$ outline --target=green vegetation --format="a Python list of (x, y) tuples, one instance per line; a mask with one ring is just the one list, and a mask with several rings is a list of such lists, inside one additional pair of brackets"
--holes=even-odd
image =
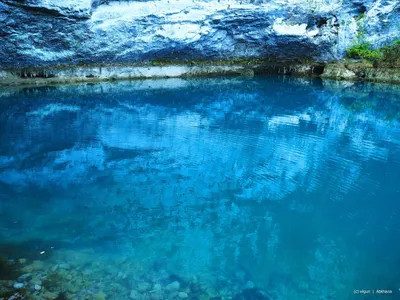
[(381, 48), (380, 50), (382, 54), (383, 61), (393, 64), (395, 64), (400, 65), (400, 39), (399, 39), (396, 41), (391, 45)]
[(374, 65), (380, 64), (389, 65), (400, 65), (400, 38), (392, 44), (379, 49), (372, 49), (371, 45), (366, 41), (366, 39), (364, 27), (364, 23), (366, 19), (366, 15), (364, 13), (355, 18), (358, 28), (357, 36), (357, 40), (351, 47), (346, 50), (346, 57), (348, 58), (365, 60), (365, 61), (374, 63)]
[(362, 14), (355, 19), (357, 24), (358, 29), (357, 36), (358, 43), (362, 43), (365, 42), (365, 30), (364, 25), (365, 19), (366, 19), (364, 14)]
[(369, 61), (374, 61), (378, 60), (380, 56), (380, 52), (377, 50), (372, 50), (370, 44), (365, 41), (365, 32), (363, 23), (365, 19), (365, 14), (361, 14), (355, 18), (358, 27), (357, 34), (357, 41), (351, 47), (346, 50), (346, 55), (348, 58), (359, 59), (363, 59)]
[(373, 50), (371, 49), (369, 44), (365, 42), (361, 43), (358, 43), (346, 50), (346, 54), (348, 58), (359, 59), (363, 59), (371, 61), (375, 61), (379, 59), (381, 57), (381, 53), (380, 50)]
[(372, 49), (369, 43), (365, 42), (360, 42), (354, 45), (346, 50), (346, 54), (347, 58), (360, 59), (375, 63), (394, 66), (396, 65), (400, 65), (400, 39), (389, 45), (379, 49)]
[(363, 19), (364, 17), (365, 19), (365, 14), (363, 13), (361, 14), (357, 17), (355, 19), (357, 22)]

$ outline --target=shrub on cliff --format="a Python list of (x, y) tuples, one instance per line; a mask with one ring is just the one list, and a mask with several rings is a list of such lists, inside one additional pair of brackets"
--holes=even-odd
[(346, 58), (361, 59), (377, 63), (382, 63), (392, 65), (400, 65), (400, 39), (392, 44), (376, 50), (371, 49), (369, 44), (365, 42), (359, 43), (354, 45), (346, 50)]
[(378, 50), (372, 50), (370, 49), (370, 45), (367, 43), (360, 43), (354, 45), (348, 49), (346, 51), (346, 55), (348, 58), (359, 59), (364, 59), (372, 61), (378, 60), (381, 56), (381, 52)]
[(384, 47), (381, 49), (382, 55), (382, 60), (389, 63), (394, 64), (400, 64), (400, 39), (396, 41), (392, 44), (392, 45)]

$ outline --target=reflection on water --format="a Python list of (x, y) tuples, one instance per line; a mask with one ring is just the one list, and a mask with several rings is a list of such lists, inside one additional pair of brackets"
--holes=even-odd
[[(34, 88), (9, 88), (0, 90), (0, 239), (0, 253), (19, 273), (0, 277), (0, 292), (27, 294), (36, 299), (133, 299), (359, 299), (363, 296), (353, 294), (353, 290), (391, 289), (399, 297), (400, 280), (400, 205), (400, 87), (391, 85), (343, 83), (273, 77), (250, 79), (172, 79)], [(0, 274), (5, 274), (5, 268), (0, 264)]]

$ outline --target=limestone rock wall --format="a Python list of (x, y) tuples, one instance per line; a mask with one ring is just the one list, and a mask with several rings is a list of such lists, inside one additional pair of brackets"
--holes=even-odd
[(400, 36), (400, 1), (396, 0), (180, 0), (144, 0), (138, 1), (128, 0), (0, 0), (0, 67), (16, 67), (89, 63), (127, 63), (161, 59), (184, 60), (250, 58), (259, 58), (277, 60), (299, 60), (310, 59), (320, 61), (333, 61), (343, 57), (345, 49), (355, 41), (361, 32), (372, 45), (379, 47)]

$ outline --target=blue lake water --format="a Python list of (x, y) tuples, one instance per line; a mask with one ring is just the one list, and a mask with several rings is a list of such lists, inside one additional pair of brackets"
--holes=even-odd
[[(400, 299), (400, 85), (352, 83), (283, 77), (234, 78), (166, 79), (39, 87), (12, 87), (0, 89), (0, 256), (19, 271), (15, 278), (0, 276), (0, 290), (26, 293), (29, 299), (148, 299), (313, 299)], [(24, 291), (12, 286), (16, 283), (24, 284)], [(379, 289), (393, 294), (376, 294)]]

